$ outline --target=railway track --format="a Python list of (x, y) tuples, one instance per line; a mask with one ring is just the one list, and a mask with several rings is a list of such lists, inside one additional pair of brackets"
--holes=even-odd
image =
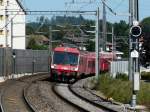
[(18, 79), (14, 80), (10, 80), (6, 82), (4, 87), (1, 90), (1, 106), (2, 112), (118, 112), (116, 111), (120, 112), (122, 111), (120, 107), (115, 105), (110, 102), (103, 101), (103, 99), (98, 98), (94, 96), (91, 92), (84, 89), (83, 87), (84, 81), (80, 81), (72, 85), (57, 83), (52, 82), (43, 80), (49, 77), (48, 75), (40, 74), (33, 76), (25, 77)]
[(83, 99), (79, 97), (75, 94), (70, 91), (69, 86), (68, 84), (54, 83), (46, 81), (38, 81), (40, 82), (33, 83), (25, 89), (25, 98), (26, 100), (30, 105), (33, 111), (34, 110), (36, 112), (110, 112), (108, 111), (115, 112), (110, 109), (105, 107), (106, 108), (99, 107), (95, 105), (90, 103), (90, 102)]
[(87, 101), (82, 99), (73, 93), (72, 92), (71, 90), (70, 92), (69, 85), (65, 84), (57, 84), (54, 86), (54, 90), (56, 93), (57, 94), (62, 98), (66, 100), (68, 102), (69, 102), (77, 107), (81, 109), (85, 112), (108, 112), (108, 110), (100, 108), (96, 106), (91, 104), (91, 103)]
[(10, 80), (7, 81), (0, 85), (1, 93), (0, 99), (1, 107), (1, 111), (4, 112), (31, 112), (33, 111), (27, 103), (24, 98), (23, 93), (24, 88), (26, 88), (29, 84), (39, 80), (42, 80), (48, 78), (48, 75), (46, 74), (38, 74), (36, 75), (30, 76), (26, 76), (18, 79)]
[[(85, 99), (86, 96), (88, 94), (82, 91), (82, 92), (86, 94), (84, 98), (84, 96), (81, 96), (81, 90), (79, 93), (79, 88), (76, 87), (78, 93), (75, 93), (74, 91), (75, 87), (73, 87), (67, 84), (56, 83), (46, 82), (41, 81), (39, 82), (33, 83), (26, 89), (25, 96), (28, 103), (30, 103), (32, 109), (36, 112), (75, 112), (120, 112), (122, 111), (120, 107), (115, 105), (112, 106), (112, 104), (110, 102), (102, 101), (102, 99), (99, 101), (104, 105), (100, 105), (93, 103), (91, 103), (93, 99), (92, 99), (91, 95), (89, 96), (91, 99), (91, 101)], [(87, 93), (90, 94), (90, 93), (91, 92)]]
[(116, 103), (112, 102), (114, 101), (109, 101), (101, 97), (96, 95), (96, 94), (86, 87), (87, 85), (87, 79), (83, 79), (72, 85), (69, 85), (69, 88), (72, 93), (76, 95), (80, 98), (88, 102), (96, 107), (101, 108), (107, 111), (114, 112), (125, 112), (127, 111), (124, 105)]

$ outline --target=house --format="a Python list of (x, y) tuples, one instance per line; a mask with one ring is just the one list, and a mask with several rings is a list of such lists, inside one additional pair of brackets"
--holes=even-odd
[(26, 41), (26, 45), (27, 47), (31, 39), (34, 39), (36, 44), (39, 45), (49, 45), (49, 40), (46, 36), (42, 35), (27, 35)]
[[(12, 47), (14, 49), (25, 49), (26, 47), (26, 38), (25, 34), (26, 30), (25, 25), (25, 15), (26, 13), (20, 1), (18, 0), (0, 0), (0, 47)], [(17, 11), (15, 12), (9, 13), (11, 12), (9, 11)]]

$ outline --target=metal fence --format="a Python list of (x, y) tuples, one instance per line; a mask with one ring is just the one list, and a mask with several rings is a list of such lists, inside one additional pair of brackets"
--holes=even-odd
[(48, 72), (48, 51), (44, 50), (14, 50), (14, 54), (16, 55), (14, 61), (13, 60), (14, 64), (14, 73), (25, 73), (40, 72)]
[(0, 48), (0, 76), (7, 76), (11, 74), (12, 72), (12, 53), (10, 48), (4, 48), (6, 49)]
[(114, 77), (116, 77), (117, 73), (124, 73), (128, 74), (128, 61), (122, 60), (114, 60), (116, 61), (112, 61), (110, 65), (110, 74)]
[(48, 64), (49, 54), (47, 50), (11, 50), (10, 48), (6, 49), (7, 48), (1, 48), (0, 51), (0, 76), (7, 76), (13, 74), (11, 73), (18, 74), (26, 73), (43, 72), (48, 72)]

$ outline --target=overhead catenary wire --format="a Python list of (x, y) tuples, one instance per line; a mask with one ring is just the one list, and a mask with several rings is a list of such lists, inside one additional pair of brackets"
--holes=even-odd
[(85, 7), (89, 5), (93, 4), (97, 1), (95, 0), (92, 2), (88, 2), (90, 3), (85, 4), (78, 9), (80, 10)]
[[(76, 9), (79, 11), (85, 7), (92, 4), (96, 2), (98, 0), (93, 0), (83, 1), (79, 1), (81, 2), (73, 0), (72, 2), (65, 2), (65, 6), (67, 7), (68, 3), (70, 8), (72, 6), (70, 5), (75, 5), (78, 4), (76, 5), (80, 7), (79, 8), (80, 9)], [(80, 4), (84, 4), (82, 5)], [(79, 5), (80, 5), (82, 6), (80, 6)], [(70, 10), (70, 9), (69, 8), (69, 10)]]
[(101, 0), (102, 2), (111, 13), (116, 16), (131, 16), (131, 14), (129, 13), (118, 13), (116, 12), (108, 5), (107, 4), (104, 0)]
[(41, 28), (44, 24), (45, 23), (45, 19), (43, 19), (42, 23), (40, 25), (35, 31), (36, 34)]
[(114, 10), (118, 9), (123, 3), (125, 0), (120, 0), (120, 2), (112, 9)]
[(117, 14), (112, 8), (108, 6), (104, 0), (101, 0), (102, 2), (108, 9), (112, 14), (117, 15)]

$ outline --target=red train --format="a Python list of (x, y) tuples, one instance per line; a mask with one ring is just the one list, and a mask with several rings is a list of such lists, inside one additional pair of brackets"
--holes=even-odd
[[(75, 80), (85, 76), (94, 75), (95, 73), (95, 53), (93, 52), (81, 51), (77, 49), (79, 48), (65, 47), (56, 47), (53, 52), (51, 66), (51, 75), (50, 73), (51, 78), (56, 80), (65, 81)], [(101, 52), (100, 55), (100, 70), (103, 71), (108, 71), (109, 69), (110, 62), (112, 59), (117, 57), (113, 54), (109, 52)]]

